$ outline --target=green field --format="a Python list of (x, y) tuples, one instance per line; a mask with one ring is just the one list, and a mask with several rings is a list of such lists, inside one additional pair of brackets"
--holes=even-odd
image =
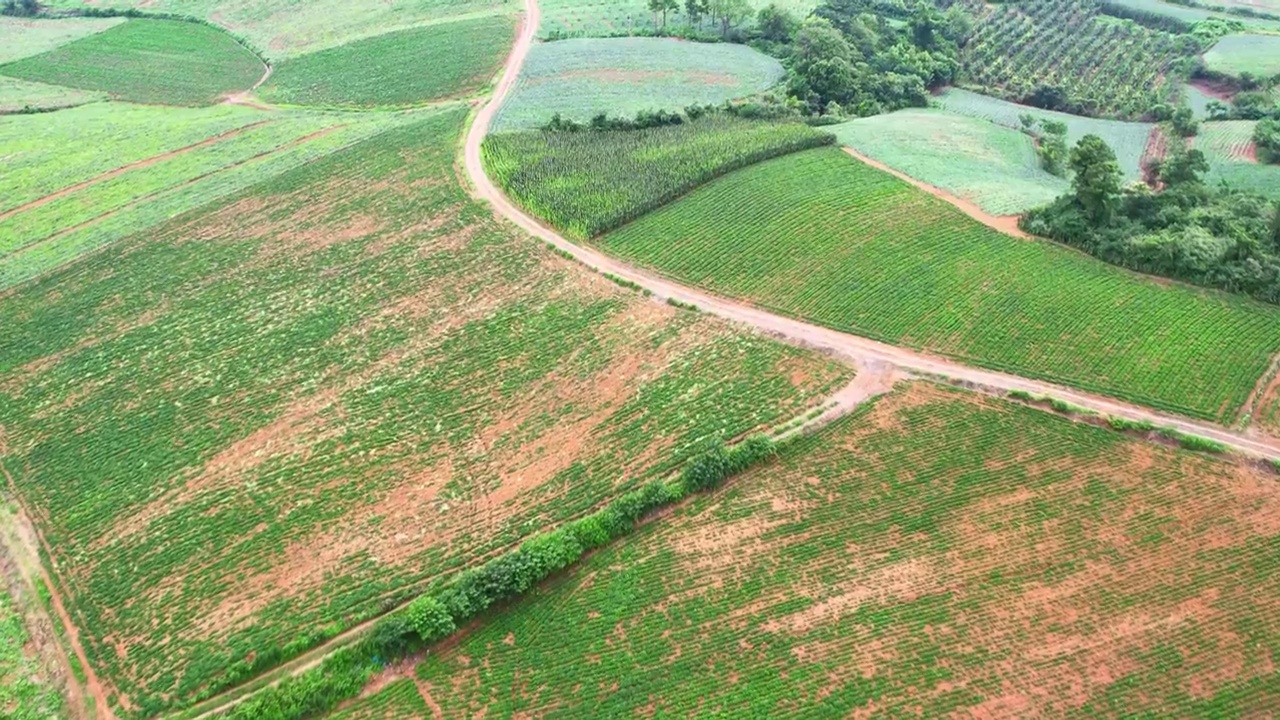
[(166, 12), (197, 17), (229, 29), (275, 61), (426, 23), (489, 14), (507, 13), (516, 9), (506, 0), (398, 0), (394, 2), (352, 2), (346, 0), (157, 0), (46, 0), (40, 4), (59, 9), (81, 8), (88, 6), (123, 8), (134, 7), (150, 12)]
[(984, 119), (1009, 128), (1018, 129), (1020, 125), (1019, 116), (1025, 113), (1041, 118), (1064, 122), (1068, 128), (1068, 143), (1074, 146), (1085, 134), (1096, 134), (1106, 141), (1115, 152), (1127, 182), (1141, 179), (1141, 161), (1154, 126), (1149, 123), (1128, 122), (1090, 118), (1064, 113), (1047, 111), (1010, 102), (957, 88), (949, 88), (938, 97), (937, 101), (943, 109), (962, 115)]
[(976, 365), (1047, 379), (1197, 417), (1224, 421), (1234, 416), (1280, 346), (1280, 309), (1221, 294), (1159, 284), (1050, 243), (1018, 240), (985, 227), (944, 202), (831, 148), (805, 151), (740, 170), (694, 190), (691, 194), (601, 238), (605, 250), (717, 292), (830, 326), (899, 345), (941, 353)]
[(515, 87), (494, 119), (495, 132), (542, 127), (558, 112), (565, 118), (585, 121), (599, 112), (630, 116), (641, 110), (678, 110), (690, 104), (718, 103), (755, 94), (776, 84), (785, 75), (780, 62), (743, 45), (698, 43), (656, 38), (623, 38), (568, 40), (533, 45)]
[(1229, 104), (1229, 102), (1223, 101), (1201, 90), (1193, 85), (1188, 84), (1183, 86), (1183, 92), (1189, 106), (1193, 111), (1195, 118), (1199, 120), (1206, 120), (1209, 116), (1208, 107), (1209, 103), (1215, 100), (1224, 104)]
[[(1210, 18), (1240, 22), (1248, 27), (1263, 30), (1280, 31), (1280, 21), (1269, 20), (1184, 6), (1159, 0), (1108, 0), (1116, 4), (1178, 19), (1191, 24)], [(1258, 0), (1246, 0), (1239, 5), (1247, 6), (1266, 11)], [(1215, 1), (1206, 4), (1223, 5), (1232, 5), (1231, 0)], [(1280, 14), (1280, 10), (1269, 10), (1275, 14)]]
[(1265, 196), (1280, 201), (1280, 166), (1258, 163), (1252, 137), (1256, 123), (1252, 121), (1217, 121), (1202, 123), (1199, 134), (1194, 140), (1194, 147), (1204, 152), (1211, 168), (1205, 176), (1205, 181), (1214, 186), (1224, 182), (1231, 188)]
[(0, 74), (27, 80), (108, 93), (115, 98), (132, 102), (186, 106), (210, 105), (227, 93), (250, 88), (264, 72), (264, 65), (255, 55), (224, 32), (201, 24), (163, 20), (132, 20), (93, 35), (68, 43), (48, 52), (1, 66)]
[(581, 132), (527, 132), (490, 135), (483, 146), (486, 173), (525, 208), (576, 239), (586, 239), (630, 221), (725, 172), (786, 153), (831, 143), (831, 135), (797, 123), (786, 124), (741, 120), (729, 116), (715, 115), (683, 125), (635, 131)]
[(749, 471), (709, 497), (698, 497), (625, 541), (604, 549), (424, 657), (416, 675), (445, 717), (731, 717), (735, 718), (936, 717), (1263, 717), (1280, 702), (1280, 675), (1271, 659), (1280, 640), (1280, 550), (1272, 522), (1280, 502), (1273, 476), (1226, 462), (1123, 438), (1115, 433), (962, 391), (915, 385), (882, 399), (873, 408), (786, 448), (775, 462)]
[(50, 109), (67, 108), (107, 99), (107, 95), (102, 93), (31, 82), (8, 77), (0, 76), (0, 114), (12, 113), (26, 109)]
[(398, 31), (287, 60), (277, 66), (269, 80), (258, 92), (263, 98), (274, 103), (362, 108), (417, 105), (434, 99), (473, 92), (493, 77), (512, 45), (516, 19), (510, 15), (495, 15), (470, 20), (430, 25)]
[[(546, 0), (538, 3), (543, 16), (538, 33), (543, 37), (556, 33), (562, 36), (577, 37), (609, 36), (656, 29), (661, 24), (661, 18), (656, 19), (643, 0)], [(772, 3), (791, 11), (797, 18), (805, 18), (818, 4), (817, 0), (748, 0), (755, 11)], [(667, 13), (667, 28), (691, 26), (683, 4)], [(711, 35), (719, 30), (707, 17), (703, 17), (700, 28)]]
[(679, 465), (715, 437), (731, 438), (799, 415), (850, 379), (847, 367), (628, 292), (506, 230), (455, 182), (455, 153), (467, 108), (429, 115), (158, 227), (0, 296), (0, 322), (9, 341), (0, 345), (0, 422), (12, 451), (3, 461), (53, 551), (49, 562), (93, 664), (111, 692), (127, 695), (140, 716), (209, 691), (209, 683), (232, 681), (402, 601), (448, 574)]
[(56, 689), (51, 687), (37, 656), (33, 655), (33, 648), (21, 614), (6, 588), (0, 585), (0, 715), (8, 720), (49, 720), (60, 717), (63, 703)]
[(431, 711), (411, 679), (401, 678), (391, 682), (374, 694), (358, 699), (349, 706), (328, 716), (332, 720), (426, 720), (432, 717)]
[(19, 18), (0, 16), (0, 65), (47, 52), (67, 43), (103, 31), (126, 21), (122, 18), (112, 18), (92, 19), (82, 18), (51, 20)]
[(1268, 78), (1280, 75), (1280, 35), (1235, 34), (1224, 37), (1204, 55), (1205, 66), (1210, 70), (1233, 76), (1239, 76), (1243, 73), (1252, 73), (1255, 77)]
[(1032, 138), (1021, 132), (982, 120), (937, 109), (914, 109), (850, 121), (830, 128), (842, 144), (916, 179), (974, 203), (987, 212), (999, 215), (1017, 214), (1048, 203), (1068, 189), (1068, 182), (1041, 169)]

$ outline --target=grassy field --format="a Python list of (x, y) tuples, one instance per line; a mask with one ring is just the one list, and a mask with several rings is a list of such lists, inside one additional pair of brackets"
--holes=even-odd
[(829, 128), (841, 143), (914, 178), (972, 202), (988, 212), (999, 215), (1017, 214), (1049, 202), (1069, 188), (1067, 180), (1052, 175), (1041, 169), (1032, 138), (1021, 132), (983, 120), (935, 109), (913, 109), (855, 120)]
[(1188, 84), (1183, 86), (1183, 92), (1189, 106), (1193, 111), (1196, 119), (1205, 120), (1209, 117), (1208, 107), (1209, 103), (1216, 100), (1225, 104), (1229, 104), (1228, 102), (1219, 99), (1205, 92), (1193, 85)]
[(1220, 460), (1153, 445), (1002, 401), (922, 384), (901, 389), (864, 412), (784, 450), (776, 460), (642, 528), (635, 537), (605, 549), (425, 658), (415, 674), (446, 717), (790, 717), (1263, 717), (1280, 702), (1280, 677), (1272, 660), (1280, 641), (1277, 601), (1280, 558), (1274, 519), (1280, 502), (1274, 477)]
[[(1210, 18), (1241, 22), (1248, 27), (1263, 30), (1280, 31), (1280, 21), (1252, 18), (1240, 15), (1211, 11), (1155, 0), (1109, 0), (1117, 4), (1178, 19), (1191, 24)], [(1258, 10), (1262, 8), (1255, 0), (1244, 0)], [(1212, 2), (1206, 4), (1231, 4), (1229, 0), (1222, 2)]]
[(1207, 182), (1214, 186), (1222, 182), (1233, 188), (1265, 196), (1280, 201), (1280, 166), (1258, 163), (1252, 136), (1256, 123), (1252, 121), (1217, 121), (1202, 123), (1199, 134), (1194, 140), (1194, 147), (1204, 152), (1211, 168), (1205, 177)]
[(1280, 35), (1236, 34), (1224, 37), (1208, 51), (1204, 55), (1206, 67), (1210, 70), (1233, 76), (1239, 76), (1243, 73), (1250, 73), (1257, 77), (1268, 78), (1280, 74)]
[[(317, 113), (268, 114), (246, 108), (222, 107), (205, 110), (165, 110), (113, 104), (47, 115), (17, 116), (0, 121), (0, 144), (12, 150), (13, 172), (0, 181), (0, 189), (12, 189), (0, 214), (0, 291), (33, 278), (87, 253), (362, 139), (410, 119), (398, 114), (357, 116)], [(101, 152), (102, 137), (113, 136), (113, 153)], [(66, 142), (50, 143), (55, 136)]]
[(832, 136), (804, 125), (741, 120), (716, 114), (685, 125), (634, 131), (565, 133), (527, 132), (490, 135), (483, 148), (486, 172), (526, 209), (577, 239), (590, 238), (633, 219), (730, 170), (790, 152), (832, 142)]
[(82, 18), (51, 20), (32, 19), (0, 16), (0, 65), (47, 52), (67, 43), (103, 31), (126, 21), (122, 18), (110, 18), (96, 19)]
[[(543, 16), (538, 33), (543, 37), (556, 33), (563, 36), (580, 37), (608, 36), (623, 33), (656, 29), (661, 23), (642, 0), (548, 0), (538, 3)], [(771, 4), (787, 9), (800, 18), (807, 16), (819, 3), (815, 0), (748, 0), (754, 11)], [(689, 26), (690, 22), (682, 3), (678, 8), (667, 13), (667, 27)], [(704, 16), (701, 28), (711, 34), (718, 29)]]
[(455, 150), (468, 110), (459, 107), (383, 134), (133, 238), (0, 297), (0, 321), (11, 341), (0, 346), (0, 425), (13, 452), (3, 460), (54, 551), (50, 563), (96, 668), (128, 718), (197, 696), (212, 682), (246, 675), (252, 663), (269, 664), (386, 608), (459, 568), (598, 505), (614, 492), (667, 472), (717, 437), (734, 437), (799, 415), (850, 379), (844, 366), (735, 330), (709, 317), (654, 303), (505, 230), (455, 182)]
[(1153, 124), (1099, 119), (1041, 110), (957, 88), (949, 88), (936, 99), (943, 109), (959, 114), (987, 120), (1006, 127), (1016, 129), (1020, 127), (1019, 115), (1026, 113), (1039, 117), (1064, 122), (1068, 128), (1068, 143), (1074, 146), (1084, 135), (1095, 134), (1105, 140), (1115, 152), (1128, 182), (1141, 179), (1141, 161), (1153, 128)]
[(82, 8), (88, 5), (119, 8), (135, 7), (150, 12), (167, 12), (198, 17), (227, 28), (248, 41), (256, 48), (275, 61), (332, 47), (416, 25), (464, 17), (513, 12), (518, 6), (505, 0), (398, 0), (394, 2), (352, 2), (344, 0), (165, 0), (45, 0), (41, 4), (58, 9)]
[(511, 15), (493, 15), (469, 20), (436, 24), (394, 32), (284, 61), (277, 66), (271, 78), (258, 92), (263, 98), (274, 103), (364, 108), (414, 105), (438, 98), (463, 94), (476, 90), (491, 79), (510, 50), (515, 33), (515, 18)]
[(567, 118), (583, 121), (600, 112), (630, 116), (641, 110), (678, 110), (690, 104), (716, 103), (761, 92), (781, 80), (785, 72), (778, 61), (743, 45), (697, 43), (655, 38), (565, 40), (533, 46), (515, 87), (494, 120), (495, 132), (542, 127), (556, 112)]
[(1055, 381), (1206, 419), (1231, 419), (1280, 347), (1280, 310), (1230, 296), (1159, 284), (1050, 243), (1018, 240), (987, 228), (942, 201), (829, 147), (793, 154), (732, 173), (600, 239), (607, 251), (704, 287), (832, 327), (897, 344), (949, 355), (974, 364)]
[(25, 81), (14, 78), (0, 76), (0, 114), (12, 113), (26, 109), (50, 109), (67, 108), (107, 99), (106, 93), (95, 92)]
[(135, 102), (184, 106), (210, 105), (229, 92), (248, 89), (264, 73), (264, 66), (258, 58), (224, 32), (201, 24), (159, 20), (132, 20), (92, 35), (66, 44), (54, 50), (1, 66), (0, 74), (27, 80), (108, 93), (118, 99)]
[(50, 720), (61, 716), (63, 702), (57, 691), (49, 685), (37, 657), (32, 657), (29, 637), (21, 615), (13, 599), (4, 587), (0, 584), (0, 715), (8, 720)]

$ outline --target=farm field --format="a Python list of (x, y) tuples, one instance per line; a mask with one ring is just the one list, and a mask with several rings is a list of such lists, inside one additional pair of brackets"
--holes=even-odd
[(982, 119), (1013, 129), (1020, 128), (1019, 115), (1029, 113), (1036, 117), (1065, 122), (1068, 128), (1068, 144), (1074, 146), (1084, 135), (1093, 134), (1100, 136), (1114, 150), (1127, 182), (1141, 179), (1141, 161), (1154, 127), (1151, 123), (1128, 122), (1091, 118), (1057, 112), (1047, 111), (956, 88), (948, 88), (936, 100), (943, 109), (959, 114)]
[(0, 715), (10, 720), (47, 720), (61, 716), (62, 702), (57, 690), (51, 685), (33, 652), (29, 636), (18, 607), (6, 588), (0, 583)]
[(225, 33), (204, 25), (177, 21), (136, 19), (69, 43), (45, 53), (0, 66), (0, 74), (26, 80), (108, 93), (115, 98), (133, 102), (187, 106), (210, 105), (229, 92), (248, 89), (263, 75), (265, 68), (256, 56)]
[(1048, 242), (1018, 240), (985, 227), (949, 205), (834, 148), (821, 148), (770, 160), (718, 179), (598, 240), (602, 249), (696, 285), (791, 315), (894, 344), (945, 354), (979, 366), (1050, 380), (1205, 419), (1225, 420), (1234, 416), (1280, 346), (1280, 309), (1217, 293), (1160, 284)]
[(1280, 200), (1280, 166), (1258, 163), (1252, 137), (1256, 123), (1252, 121), (1215, 121), (1202, 123), (1199, 134), (1194, 141), (1193, 146), (1205, 153), (1211, 169), (1205, 176), (1206, 182), (1216, 186), (1222, 182), (1233, 188), (1268, 197), (1274, 200)]
[(922, 383), (902, 387), (867, 410), (783, 450), (779, 458), (641, 528), (630, 540), (606, 548), (425, 657), (415, 674), (446, 717), (629, 717), (634, 715), (819, 718), (862, 716), (979, 717), (1252, 717), (1280, 704), (1280, 678), (1271, 659), (1280, 636), (1276, 599), (1280, 551), (1274, 519), (1280, 500), (1274, 477), (1248, 467), (1151, 444), (1002, 401)]
[(426, 720), (433, 717), (430, 709), (412, 680), (403, 678), (391, 682), (373, 694), (359, 699), (346, 708), (329, 715), (330, 720)]
[(150, 12), (166, 12), (197, 17), (228, 29), (273, 60), (281, 60), (416, 25), (468, 16), (512, 12), (511, 4), (497, 0), (404, 0), (391, 3), (353, 3), (345, 0), (203, 0), (46, 0), (42, 4), (57, 9), (83, 8), (88, 5), (117, 8), (135, 7)]
[[(647, 31), (658, 28), (660, 23), (642, 0), (547, 0), (539, 3), (542, 15), (539, 33), (543, 38), (556, 34), (563, 37), (600, 37)], [(782, 0), (771, 3), (790, 11), (798, 18), (806, 17), (819, 3), (814, 0)], [(690, 21), (683, 5), (667, 13), (667, 28), (690, 26)], [(772, 0), (749, 0), (749, 5), (756, 11), (770, 4)], [(705, 16), (700, 27), (711, 34), (717, 29)]]
[(1050, 202), (1068, 190), (1069, 182), (1042, 170), (1037, 157), (1033, 139), (1024, 133), (983, 120), (935, 109), (912, 109), (854, 120), (828, 128), (835, 133), (840, 143), (925, 183), (939, 188), (977, 205), (987, 212), (998, 215), (1013, 215)]
[(502, 132), (542, 127), (557, 113), (568, 119), (586, 121), (599, 112), (628, 116), (643, 110), (679, 110), (691, 104), (708, 104), (749, 96), (773, 86), (783, 78), (784, 70), (778, 61), (743, 45), (698, 43), (658, 38), (620, 38), (567, 40), (533, 45), (522, 69), (515, 88), (495, 117), (493, 131)]
[(1135, 120), (1147, 112), (1152, 106), (1167, 99), (1172, 89), (1168, 81), (1174, 62), (1185, 55), (1173, 35), (1151, 30), (1135, 24), (1114, 22), (1100, 15), (1095, 4), (1065, 0), (1033, 0), (1024, 3), (996, 6), (984, 13), (975, 27), (973, 38), (966, 44), (961, 61), (969, 83), (1010, 100), (1020, 101), (1031, 95), (1039, 85), (1048, 85), (1062, 89), (1068, 109), (1077, 113)]
[(122, 18), (83, 18), (47, 20), (0, 16), (0, 64), (8, 63), (27, 57), (44, 53), (67, 43), (103, 31), (126, 21)]
[(0, 115), (27, 109), (44, 109), (67, 108), (107, 99), (106, 94), (32, 82), (0, 76)]
[(1183, 89), (1184, 94), (1190, 107), (1193, 111), (1195, 118), (1199, 120), (1206, 120), (1209, 116), (1208, 107), (1209, 103), (1216, 100), (1225, 104), (1229, 104), (1229, 101), (1223, 100), (1211, 95), (1191, 84), (1186, 84)]
[(455, 181), (453, 158), (467, 108), (432, 113), (146, 232), (0, 296), (0, 320), (12, 341), (0, 346), (0, 424), (10, 449), (3, 463), (53, 551), (49, 563), (94, 667), (122, 717), (138, 717), (199, 696), (359, 622), (531, 533), (584, 513), (621, 490), (669, 471), (717, 437), (731, 438), (799, 416), (850, 380), (847, 367), (626, 291), (501, 228)]
[[(435, 24), (398, 31), (283, 61), (277, 66), (268, 82), (257, 93), (272, 103), (366, 108), (415, 105), (438, 98), (471, 92), (488, 82), (495, 73), (511, 47), (515, 30), (515, 18), (511, 15), (493, 15), (469, 20)], [(423, 72), (424, 65), (431, 68), (431, 72)]]
[(1280, 74), (1280, 35), (1235, 34), (1224, 37), (1209, 50), (1204, 56), (1206, 67), (1210, 70), (1233, 76), (1239, 76), (1243, 73), (1250, 73), (1257, 77), (1269, 78)]
[(487, 173), (526, 209), (577, 239), (587, 239), (636, 218), (723, 173), (768, 158), (833, 142), (831, 134), (800, 124), (742, 120), (726, 115), (713, 115), (694, 122), (639, 131), (549, 132), (536, 131), (490, 135), (483, 146)]

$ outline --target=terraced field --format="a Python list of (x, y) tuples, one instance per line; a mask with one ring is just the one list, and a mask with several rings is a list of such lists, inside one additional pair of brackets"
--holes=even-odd
[(493, 131), (502, 132), (542, 127), (557, 113), (568, 119), (586, 121), (599, 112), (628, 116), (642, 110), (679, 110), (690, 104), (714, 103), (744, 97), (767, 89), (781, 80), (785, 72), (778, 61), (743, 45), (697, 43), (657, 38), (568, 40), (534, 45), (519, 75), (517, 85), (496, 116)]
[(1012, 215), (1046, 204), (1069, 189), (1068, 182), (1041, 169), (1032, 138), (1021, 132), (983, 120), (935, 109), (913, 109), (855, 120), (828, 128), (835, 133), (840, 143), (907, 175), (973, 203), (994, 215)]
[(1211, 70), (1233, 76), (1239, 76), (1243, 73), (1250, 73), (1256, 77), (1269, 78), (1280, 74), (1280, 35), (1242, 34), (1235, 34), (1224, 37), (1204, 55), (1206, 67)]
[(1056, 381), (1200, 418), (1225, 420), (1234, 416), (1280, 346), (1280, 313), (1276, 308), (1221, 294), (1159, 284), (1047, 242), (1021, 241), (989, 229), (941, 201), (838, 150), (825, 148), (801, 152), (731, 173), (599, 239), (602, 249), (688, 282), (795, 316), (891, 343), (949, 355), (980, 366)]
[(1211, 168), (1205, 177), (1206, 181), (1216, 186), (1222, 182), (1233, 188), (1280, 200), (1280, 166), (1258, 163), (1252, 138), (1255, 121), (1218, 121), (1202, 123), (1200, 131), (1194, 142), (1194, 147), (1204, 152)]
[(125, 22), (125, 18), (73, 18), (53, 20), (35, 19), (0, 16), (0, 65), (24, 58), (41, 54), (73, 41), (102, 31)]
[(819, 718), (860, 716), (984, 717), (1245, 716), (1280, 704), (1280, 677), (1270, 659), (1280, 636), (1280, 547), (1275, 519), (1280, 503), (1275, 477), (1251, 468), (1133, 440), (1032, 409), (921, 383), (881, 399), (873, 408), (785, 449), (775, 462), (750, 471), (708, 497), (698, 497), (621, 544), (606, 548), (425, 658), (415, 674), (446, 717), (629, 717), (633, 715)]
[(0, 345), (0, 426), (11, 452), (3, 462), (53, 550), (49, 561), (91, 660), (122, 716), (135, 717), (211, 692), (357, 623), (530, 534), (591, 510), (617, 491), (671, 470), (716, 437), (732, 437), (797, 416), (850, 379), (845, 367), (628, 292), (504, 230), (456, 184), (453, 165), (465, 107), (424, 117), (172, 221), (0, 297), (0, 321), (12, 341)]
[(790, 152), (834, 142), (831, 135), (798, 123), (780, 124), (716, 115), (682, 125), (644, 130), (579, 133), (520, 132), (488, 136), (484, 146), (486, 172), (526, 209), (573, 237), (584, 240), (625, 223), (730, 170)]
[(492, 78), (511, 47), (516, 19), (510, 15), (492, 15), (469, 20), (435, 24), (398, 31), (284, 61), (275, 70), (270, 79), (258, 92), (263, 98), (274, 103), (365, 108), (417, 105), (435, 99), (474, 91)]
[(1141, 161), (1154, 128), (1153, 124), (1098, 119), (1042, 110), (1018, 104), (957, 88), (949, 88), (936, 98), (943, 109), (958, 114), (986, 120), (1008, 128), (1018, 129), (1020, 125), (1019, 116), (1024, 113), (1065, 123), (1068, 128), (1068, 143), (1073, 146), (1086, 134), (1098, 135), (1109, 144), (1116, 154), (1127, 182), (1141, 179)]

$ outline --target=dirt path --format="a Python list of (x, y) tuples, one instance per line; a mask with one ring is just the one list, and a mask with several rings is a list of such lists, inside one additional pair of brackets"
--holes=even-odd
[(67, 196), (78, 191), (111, 179), (132, 171), (148, 167), (198, 149), (215, 144), (272, 121), (262, 120), (217, 135), (188, 146), (167, 152), (128, 164), (68, 187), (61, 189), (54, 193), (31, 201), (13, 209), (0, 213), (0, 222), (20, 213), (34, 209)]
[(877, 169), (892, 175), (958, 208), (967, 215), (991, 228), (1009, 235), (1023, 239), (1034, 239), (1018, 227), (1019, 216), (1001, 216), (988, 213), (976, 204), (916, 179), (860, 153), (852, 148), (844, 147), (844, 151), (859, 160)]
[(941, 377), (980, 389), (1000, 393), (1016, 390), (1058, 398), (1097, 413), (1172, 427), (1186, 433), (1207, 437), (1253, 457), (1280, 458), (1280, 441), (1255, 438), (1215, 425), (1161, 413), (1129, 403), (1015, 375), (975, 368), (944, 358), (894, 346), (782, 316), (686, 286), (569, 241), (517, 208), (487, 177), (482, 167), (480, 147), (496, 112), (512, 88), (530, 48), (538, 26), (539, 10), (535, 0), (525, 0), (528, 17), (491, 98), (476, 116), (468, 132), (464, 148), (464, 165), (476, 198), (490, 202), (495, 213), (596, 270), (610, 273), (650, 291), (657, 302), (675, 299), (720, 317), (748, 325), (790, 344), (819, 350), (861, 365), (884, 363), (908, 372)]

